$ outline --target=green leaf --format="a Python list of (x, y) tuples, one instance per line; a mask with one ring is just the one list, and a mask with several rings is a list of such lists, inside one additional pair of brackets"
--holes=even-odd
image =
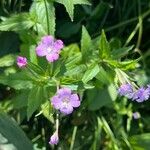
[(86, 66), (84, 65), (79, 65), (77, 66), (76, 66), (70, 69), (71, 68), (67, 69), (67, 71), (63, 74), (66, 76), (71, 76), (75, 78), (80, 79), (83, 73), (86, 69)]
[(131, 145), (134, 150), (148, 150), (150, 147), (150, 133), (145, 133), (138, 135), (134, 135), (129, 138), (129, 141)]
[(28, 103), (27, 99), (28, 101), (29, 90), (23, 90), (13, 98), (12, 98), (11, 102), (12, 100), (13, 108), (18, 109), (23, 108), (21, 107), (26, 107), (27, 105), (27, 101)]
[(35, 1), (33, 2), (30, 10), (30, 14), (34, 16), (35, 16), (36, 20), (36, 24), (35, 29), (35, 31), (37, 27), (37, 32), (42, 36), (48, 34), (54, 35), (55, 31), (55, 7), (53, 6), (53, 2), (51, 1), (45, 0), (41, 0), (43, 1)]
[(81, 45), (82, 59), (85, 61), (89, 60), (89, 56), (90, 56), (92, 51), (91, 50), (92, 41), (90, 36), (88, 32), (84, 26), (82, 28), (82, 32)]
[(30, 92), (28, 98), (28, 102), (27, 113), (27, 117), (29, 120), (32, 115), (41, 105), (43, 103), (47, 100), (47, 92), (45, 87), (41, 86), (35, 86)]
[(71, 21), (73, 21), (74, 13), (74, 5), (77, 4), (83, 4), (90, 5), (90, 3), (86, 0), (55, 0), (55, 1), (64, 5), (66, 9), (66, 10), (68, 13), (71, 19)]
[(140, 59), (125, 61), (121, 62), (119, 61), (111, 60), (107, 60), (105, 61), (114, 67), (117, 68), (121, 68), (122, 70), (135, 69), (137, 65), (137, 62), (141, 59), (139, 58)]
[(69, 57), (66, 61), (66, 65), (65, 65), (68, 69), (73, 67), (80, 62), (82, 58), (81, 53), (78, 53), (74, 54), (74, 55)]
[(74, 5), (77, 4), (82, 4), (91, 5), (91, 3), (87, 0), (73, 0)]
[(100, 81), (105, 84), (110, 84), (112, 80), (109, 74), (109, 72), (106, 72), (102, 66), (98, 69), (100, 69), (99, 73), (96, 75), (96, 78)]
[(110, 84), (108, 87), (108, 92), (112, 101), (115, 101), (118, 95), (118, 93), (115, 86), (113, 85), (115, 84)]
[(0, 31), (21, 31), (29, 29), (34, 26), (35, 22), (34, 24), (34, 21), (32, 21), (30, 14), (26, 13), (19, 13), (21, 14), (14, 15), (8, 18), (7, 18), (3, 21), (2, 22), (1, 24), (0, 22)]
[(104, 30), (102, 30), (102, 33), (100, 38), (99, 51), (100, 58), (105, 59), (110, 57), (110, 47), (108, 41), (107, 42), (106, 36)]
[[(108, 89), (109, 88), (105, 88), (103, 89), (95, 89), (89, 90), (87, 91), (88, 107), (89, 110), (93, 110), (94, 111), (99, 109), (104, 106), (108, 106), (112, 104), (112, 97), (111, 97), (109, 92)], [(115, 98), (114, 96), (113, 100)]]
[(11, 55), (7, 55), (1, 58), (0, 59), (0, 67), (7, 67), (13, 65), (15, 61), (15, 56), (10, 54)]
[(15, 121), (11, 119), (6, 115), (4, 113), (0, 112), (0, 149), (15, 150), (33, 150), (32, 144), (31, 143), (28, 138), (27, 138), (25, 134), (20, 128)]
[(115, 59), (121, 59), (119, 58), (123, 57), (127, 55), (129, 51), (133, 49), (133, 46), (128, 46), (130, 47), (125, 47), (117, 49), (114, 49), (111, 53), (112, 58)]
[(23, 72), (14, 73), (16, 74), (11, 74), (8, 76), (0, 76), (0, 83), (6, 85), (7, 85), (18, 90), (23, 89), (28, 89), (32, 88), (33, 85), (32, 80), (30, 77), (28, 77), (26, 73), (22, 71)]
[(92, 79), (97, 75), (100, 70), (98, 64), (92, 64), (92, 66), (91, 64), (85, 73), (82, 79), (83, 83), (86, 83)]
[(71, 21), (73, 21), (74, 11), (74, 1), (72, 0), (56, 0), (56, 2), (63, 4), (65, 6), (66, 10), (68, 13), (71, 19)]

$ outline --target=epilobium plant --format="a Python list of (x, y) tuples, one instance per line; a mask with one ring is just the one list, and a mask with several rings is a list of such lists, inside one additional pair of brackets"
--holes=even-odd
[[(93, 40), (84, 26), (82, 26), (82, 32), (80, 44), (74, 43), (68, 45), (65, 39), (59, 39), (60, 35), (56, 35), (55, 32), (56, 19), (54, 3), (60, 3), (64, 5), (70, 16), (71, 20), (73, 20), (73, 15), (74, 5), (79, 4), (84, 4), (89, 5), (88, 0), (34, 0), (28, 13), (21, 13), (5, 19), (0, 25), (0, 30), (7, 31), (14, 31), (18, 33), (21, 41), (19, 56), (17, 58), (17, 64), (20, 69), (14, 67), (16, 71), (9, 72), (7, 76), (0, 77), (0, 83), (8, 86), (16, 90), (17, 96), (12, 101), (14, 107), (19, 109), (19, 116), (22, 115), (20, 121), (27, 118), (28, 122), (32, 117), (32, 122), (37, 121), (35, 126), (32, 127), (35, 128), (39, 122), (42, 129), (42, 133), (38, 132), (38, 136), (33, 141), (37, 140), (40, 136), (46, 141), (48, 149), (52, 145), (63, 145), (65, 150), (70, 143), (70, 150), (73, 150), (73, 146), (75, 142), (75, 137), (77, 133), (78, 126), (81, 126), (81, 136), (78, 137), (77, 147), (84, 138), (88, 146), (82, 149), (114, 149), (112, 150), (127, 149), (125, 145), (130, 148), (130, 143), (126, 131), (129, 134), (131, 118), (138, 118), (136, 113), (132, 113), (133, 101), (138, 103), (147, 101), (150, 97), (150, 85), (144, 87), (146, 84), (139, 86), (135, 78), (135, 71), (139, 65), (140, 58), (130, 59), (129, 54), (135, 53), (135, 46), (121, 46), (120, 41), (112, 39), (108, 40), (104, 30), (102, 30), (100, 36)], [(119, 116), (108, 114), (106, 116), (112, 116), (108, 123), (112, 123), (110, 127), (105, 118), (102, 111), (101, 107), (106, 108), (106, 113), (117, 112)], [(94, 20), (100, 17), (94, 16), (98, 11), (96, 11), (104, 5), (107, 10), (111, 6), (102, 2), (91, 15), (95, 18), (89, 17), (88, 20)], [(72, 138), (70, 138), (71, 133), (62, 132), (65, 121), (70, 129), (74, 126)], [(126, 115), (128, 116), (127, 127), (120, 127), (120, 122), (125, 119), (120, 116)], [(80, 21), (79, 24), (72, 22), (72, 30), (77, 26), (80, 31), (80, 25), (85, 21), (77, 17)], [(49, 122), (54, 125), (55, 130), (50, 130)], [(139, 22), (138, 27), (142, 24), (141, 15), (139, 18)], [(101, 132), (105, 137), (99, 141)], [(64, 138), (67, 144), (64, 146), (62, 142)], [(88, 125), (90, 128), (90, 132), (86, 132)], [(98, 147), (96, 146), (101, 143), (104, 147)], [(91, 9), (84, 7), (83, 8), (87, 11)], [(63, 29), (64, 28), (68, 29), (64, 26), (69, 23), (64, 23)], [(54, 131), (52, 135), (50, 137), (50, 131)], [(47, 120), (42, 122), (41, 118)], [(43, 123), (47, 127), (43, 128)], [(35, 117), (39, 117), (39, 119), (34, 119)], [(99, 16), (103, 16), (102, 14), (98, 14)], [(116, 135), (113, 131), (117, 131)], [(105, 18), (102, 21), (104, 24)], [(91, 112), (96, 110), (96, 113)], [(113, 111), (107, 111), (111, 109)], [(89, 15), (90, 13), (85, 14)]]

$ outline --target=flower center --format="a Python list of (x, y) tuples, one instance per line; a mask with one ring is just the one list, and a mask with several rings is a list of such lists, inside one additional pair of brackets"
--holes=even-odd
[(47, 53), (50, 54), (52, 53), (53, 49), (50, 47), (47, 48)]
[(69, 102), (69, 99), (67, 97), (62, 100), (64, 107), (68, 107), (67, 106)]

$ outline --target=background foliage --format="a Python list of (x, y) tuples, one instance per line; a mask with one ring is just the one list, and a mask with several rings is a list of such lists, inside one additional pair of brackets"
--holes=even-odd
[[(33, 149), (71, 149), (79, 150), (85, 149), (94, 150), (103, 149), (118, 150), (122, 149), (137, 150), (148, 150), (150, 146), (149, 107), (149, 101), (142, 103), (133, 102), (117, 95), (118, 78), (124, 79), (128, 74), (131, 80), (141, 86), (150, 83), (150, 52), (149, 48), (150, 42), (149, 35), (150, 27), (149, 23), (150, 19), (150, 4), (149, 0), (77, 0), (1, 0), (0, 9), (1, 22), (0, 23), (0, 120), (0, 149), (17, 149), (21, 150), (26, 149)], [(82, 100), (82, 106), (71, 115), (60, 117), (61, 124), (59, 133), (60, 135), (60, 142), (58, 146), (54, 147), (50, 147), (48, 143), (50, 135), (53, 133), (54, 111), (49, 102), (49, 98), (55, 94), (56, 90), (56, 78), (62, 85), (67, 86), (79, 93)], [(65, 44), (65, 48), (61, 51), (61, 59), (54, 63), (53, 70), (50, 65), (49, 71), (45, 71), (47, 68), (47, 62), (42, 59), (37, 57), (35, 53), (35, 48), (41, 37), (48, 34), (50, 34), (63, 40)], [(17, 54), (25, 56), (30, 60), (29, 66), (30, 72), (26, 70), (21, 70), (16, 67), (16, 58)], [(132, 113), (138, 111), (142, 117), (137, 120), (133, 120)]]

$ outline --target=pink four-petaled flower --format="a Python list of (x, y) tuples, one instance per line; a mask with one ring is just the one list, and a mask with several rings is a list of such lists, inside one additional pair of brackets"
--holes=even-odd
[(60, 51), (63, 47), (63, 42), (60, 40), (55, 40), (52, 36), (48, 35), (46, 36), (44, 36), (39, 44), (36, 48), (36, 54), (41, 57), (46, 56), (46, 58), (49, 62), (53, 62), (59, 58)]
[(55, 96), (52, 97), (51, 102), (53, 106), (55, 109), (60, 110), (60, 112), (67, 115), (67, 114), (71, 114), (73, 112), (73, 108), (75, 107), (79, 107), (80, 106), (80, 102), (79, 98), (77, 94), (73, 94), (71, 93), (71, 89), (67, 88), (62, 88), (58, 90)]

